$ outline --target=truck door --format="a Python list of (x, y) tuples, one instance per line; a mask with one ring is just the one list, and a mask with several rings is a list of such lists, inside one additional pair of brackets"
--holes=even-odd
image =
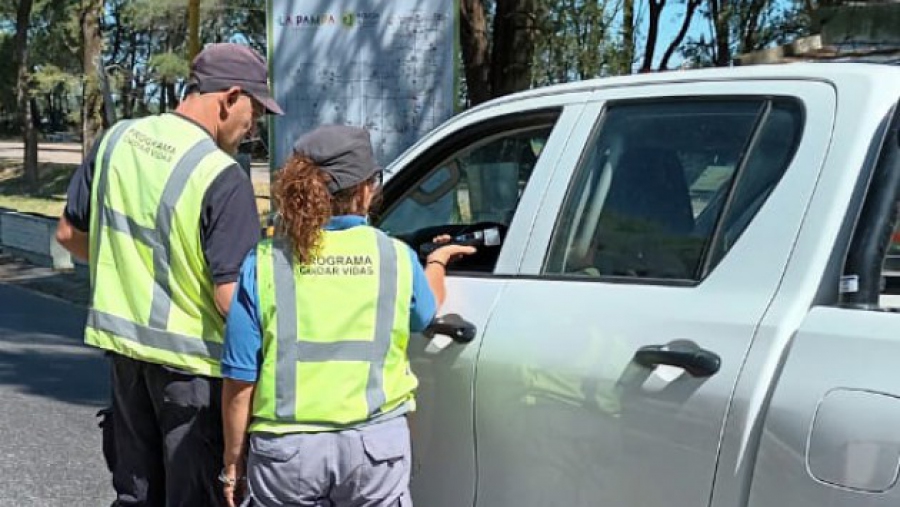
[[(898, 474), (900, 468), (900, 297), (897, 292), (895, 258), (885, 262), (885, 253), (896, 227), (900, 192), (900, 109), (890, 113), (900, 94), (896, 78), (866, 88), (866, 98), (838, 120), (844, 145), (830, 156), (840, 162), (826, 165), (824, 184), (812, 203), (809, 223), (803, 225), (800, 244), (784, 280), (785, 297), (775, 301), (768, 320), (786, 322), (782, 334), (768, 333), (761, 337), (771, 359), (781, 356), (772, 370), (756, 368), (758, 384), (775, 386), (757, 439), (748, 443), (753, 473), (746, 496), (748, 506), (789, 505), (793, 507), (875, 507), (900, 505)], [(846, 93), (854, 102), (859, 95)]]
[(439, 313), (460, 315), (477, 330), (474, 340), (466, 345), (452, 344), (441, 350), (421, 335), (412, 335), (408, 349), (413, 370), (418, 375), (417, 411), (409, 417), (413, 441), (412, 494), (417, 504), (435, 507), (457, 507), (474, 505), (476, 474), (473, 403), (475, 363), (486, 323), (506, 280), (499, 273), (510, 272), (518, 265), (530, 231), (530, 220), (582, 108), (583, 100), (566, 105), (557, 100), (554, 105), (541, 100), (529, 107), (501, 106), (464, 114), (432, 133), (389, 168), (390, 176), (384, 192), (384, 213), (375, 219), (379, 227), (415, 248), (441, 234), (457, 234), (497, 227), (504, 243), (481, 249), (477, 255), (450, 265), (447, 298)]
[(779, 283), (822, 162), (822, 148), (830, 142), (835, 100), (832, 88), (819, 82), (739, 81), (734, 82), (643, 85), (598, 91), (572, 136), (571, 146), (550, 184), (517, 276), (511, 277), (489, 321), (478, 360), (475, 393), (479, 506), (650, 506), (695, 507), (709, 504), (720, 438), (735, 383), (755, 331)]

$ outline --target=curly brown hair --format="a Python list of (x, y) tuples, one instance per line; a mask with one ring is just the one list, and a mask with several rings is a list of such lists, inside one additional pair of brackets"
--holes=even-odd
[(357, 198), (364, 186), (371, 183), (367, 181), (348, 189), (331, 194), (327, 187), (332, 178), (308, 157), (293, 155), (275, 176), (272, 189), (272, 197), (281, 217), (278, 227), (277, 233), (290, 239), (294, 248), (294, 252), (301, 264), (309, 264), (318, 253), (322, 229), (333, 215), (364, 213), (368, 210), (357, 210)]

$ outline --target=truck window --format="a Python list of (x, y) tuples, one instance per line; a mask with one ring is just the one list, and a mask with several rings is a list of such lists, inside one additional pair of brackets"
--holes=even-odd
[(552, 238), (544, 270), (547, 274), (586, 278), (619, 277), (653, 280), (700, 281), (724, 256), (741, 235), (786, 170), (799, 143), (803, 120), (802, 106), (790, 99), (753, 98), (717, 100), (684, 99), (661, 102), (622, 102), (609, 104), (577, 169)]
[[(385, 210), (377, 221), (379, 227), (391, 235), (402, 239), (414, 248), (440, 234), (454, 235), (496, 227), (502, 239), (511, 222), (527, 183), (556, 122), (560, 110), (535, 112), (491, 121), (489, 125), (477, 126), (454, 136), (422, 156), (419, 162), (397, 175), (405, 179), (391, 182), (385, 193)], [(492, 272), (502, 245), (480, 247), (477, 254), (457, 261), (451, 266), (454, 271)]]

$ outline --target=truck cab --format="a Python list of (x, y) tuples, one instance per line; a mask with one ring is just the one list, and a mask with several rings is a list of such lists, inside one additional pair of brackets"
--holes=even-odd
[(416, 249), (436, 236), (497, 228), (503, 241), (449, 266), (448, 297), (438, 316), (474, 332), (470, 342), (439, 347), (434, 340), (411, 340), (409, 356), (420, 381), (417, 412), (409, 418), (413, 434), (412, 491), (415, 502), (430, 506), (752, 506), (896, 505), (900, 498), (900, 371), (893, 366), (900, 354), (900, 300), (885, 261), (896, 225), (900, 182), (900, 68), (860, 64), (795, 64), (691, 71), (594, 80), (539, 89), (498, 99), (456, 116), (419, 141), (387, 168), (383, 208), (374, 223)]

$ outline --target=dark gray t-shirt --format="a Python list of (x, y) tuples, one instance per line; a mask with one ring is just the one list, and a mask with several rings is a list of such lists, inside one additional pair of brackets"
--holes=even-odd
[[(249, 251), (255, 247), (260, 238), (260, 226), (254, 192), (251, 181), (236, 162), (221, 172), (208, 188), (203, 198), (200, 225), (202, 247), (215, 284), (231, 283), (237, 280), (242, 261)], [(68, 200), (64, 212), (66, 218), (77, 230), (88, 232), (90, 221), (92, 181), (95, 171), (95, 163), (102, 138), (97, 140), (87, 157), (74, 175), (69, 185), (67, 195)], [(180, 119), (194, 123), (190, 119), (176, 114)]]

